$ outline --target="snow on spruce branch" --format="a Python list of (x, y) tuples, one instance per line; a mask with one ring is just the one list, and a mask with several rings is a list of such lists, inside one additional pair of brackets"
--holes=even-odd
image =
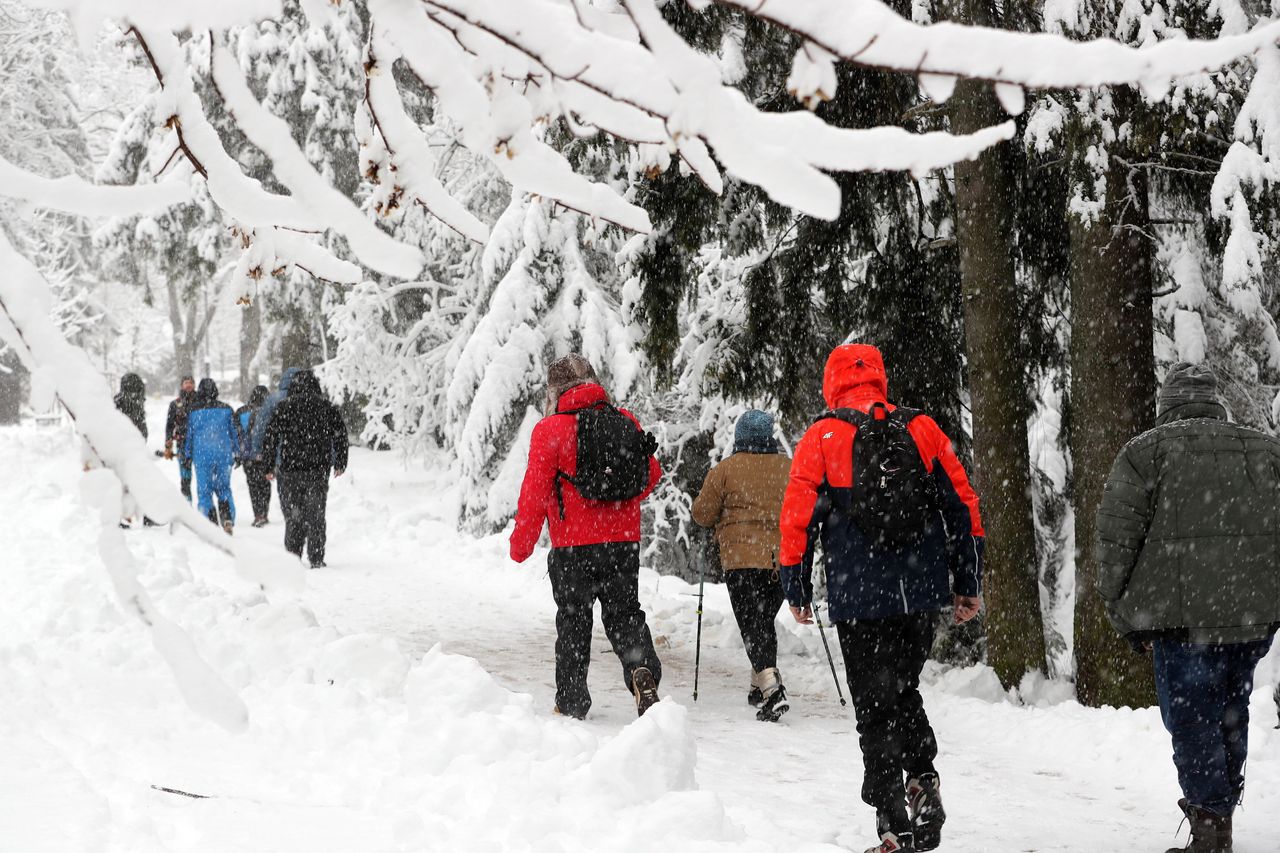
[(106, 186), (92, 184), (78, 177), (69, 175), (58, 178), (48, 178), (33, 174), (0, 157), (0, 194), (23, 201), (35, 207), (91, 217), (158, 213), (174, 206), (188, 202), (191, 198), (190, 187), (183, 181), (166, 181), (158, 184), (134, 186)]

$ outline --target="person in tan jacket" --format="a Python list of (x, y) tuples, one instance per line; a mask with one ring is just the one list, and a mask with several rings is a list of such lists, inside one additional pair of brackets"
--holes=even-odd
[(758, 707), (757, 719), (776, 722), (790, 707), (777, 667), (777, 636), (774, 621), (784, 600), (778, 572), (780, 540), (779, 517), (790, 469), (790, 459), (780, 451), (774, 437), (774, 417), (763, 411), (749, 410), (740, 417), (735, 427), (734, 453), (710, 470), (692, 507), (692, 517), (698, 525), (715, 528), (731, 603), (753, 671), (748, 701)]

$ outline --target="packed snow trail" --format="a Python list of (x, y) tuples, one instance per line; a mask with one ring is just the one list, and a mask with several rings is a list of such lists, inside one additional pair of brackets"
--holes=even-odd
[[(297, 603), (270, 603), (221, 556), (184, 531), (136, 530), (127, 534), (157, 608), (191, 633), (206, 660), (239, 692), (250, 712), (249, 732), (234, 737), (189, 711), (141, 625), (119, 611), (95, 548), (98, 521), (81, 496), (78, 445), (66, 429), (0, 428), (0, 456), (18, 469), (0, 488), (7, 594), (0, 602), (0, 776), (0, 851), (98, 851), (773, 850), (861, 850), (872, 840), (873, 814), (858, 798), (861, 771), (852, 711), (839, 705), (815, 629), (780, 623), (780, 664), (794, 707), (779, 725), (758, 723), (746, 703), (747, 665), (722, 585), (707, 586), (699, 702), (692, 704), (696, 587), (644, 571), (640, 592), (664, 666), (663, 705), (639, 722), (599, 626), (591, 670), (592, 712), (582, 723), (552, 716), (554, 616), (543, 551), (524, 566), (509, 562), (503, 536), (474, 541), (455, 532), (448, 474), (403, 465), (394, 455), (355, 450), (348, 474), (331, 485), (329, 568), (308, 573), (308, 588)], [(924, 695), (942, 747), (939, 763), (949, 815), (943, 851), (1085, 851), (1109, 849), (1118, 836), (1152, 851), (1175, 843), (1177, 786), (1158, 712), (1080, 708), (1056, 685), (1031, 685), (1032, 707), (1012, 703), (985, 668), (946, 671), (930, 665)], [(1280, 746), (1270, 694), (1276, 653), (1258, 669), (1246, 804), (1236, 819), (1237, 853), (1271, 853), (1280, 847)], [(276, 545), (284, 532), (274, 500), (270, 527), (236, 533)], [(152, 784), (212, 796), (204, 801), (158, 791)], [(234, 484), (244, 519), (248, 493), (239, 471)]]

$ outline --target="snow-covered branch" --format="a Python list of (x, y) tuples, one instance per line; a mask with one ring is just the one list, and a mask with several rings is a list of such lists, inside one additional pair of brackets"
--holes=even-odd
[(1107, 38), (1080, 43), (1055, 34), (1017, 32), (944, 22), (924, 26), (902, 18), (880, 0), (715, 0), (717, 4), (733, 7), (794, 32), (848, 62), (900, 71), (987, 80), (1035, 88), (1091, 88), (1104, 85), (1133, 84), (1162, 91), (1174, 78), (1220, 67), (1280, 41), (1280, 21), (1247, 32), (1207, 41), (1176, 39), (1138, 49)]
[(26, 202), (36, 207), (85, 216), (116, 216), (157, 213), (190, 200), (190, 188), (184, 181), (167, 181), (151, 185), (123, 186), (95, 185), (73, 175), (49, 178), (33, 174), (0, 157), (0, 194)]

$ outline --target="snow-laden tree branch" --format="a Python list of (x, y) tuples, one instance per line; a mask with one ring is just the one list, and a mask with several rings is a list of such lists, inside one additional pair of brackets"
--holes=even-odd
[(899, 71), (989, 80), (1032, 88), (1091, 88), (1104, 85), (1134, 84), (1161, 92), (1174, 78), (1216, 68), (1280, 41), (1280, 21), (1249, 32), (1205, 41), (1175, 39), (1138, 49), (1107, 38), (1081, 43), (1055, 34), (1018, 32), (943, 22), (924, 26), (904, 19), (879, 0), (713, 0), (792, 31), (845, 61)]
[(69, 175), (58, 178), (49, 178), (33, 174), (0, 157), (0, 194), (40, 207), (82, 216), (116, 216), (157, 213), (190, 201), (190, 187), (183, 181), (168, 181), (149, 185), (127, 186), (105, 186), (92, 184), (78, 177)]
[[(589, 178), (545, 140), (544, 127), (562, 118), (575, 133), (602, 132), (653, 151), (641, 155), (664, 166), (676, 159), (715, 193), (723, 188), (722, 169), (765, 190), (773, 199), (816, 217), (832, 219), (840, 207), (833, 171), (909, 170), (918, 174), (971, 158), (1014, 133), (1009, 122), (968, 135), (916, 134), (895, 126), (856, 130), (832, 127), (808, 110), (764, 112), (724, 79), (718, 61), (693, 49), (669, 26), (653, 0), (619, 0), (616, 12), (579, 0), (367, 0), (366, 115), (357, 118), (365, 176), (380, 185), (368, 207), (384, 216), (397, 216), (404, 200), (421, 205), (462, 235), (483, 242), (489, 229), (441, 183), (427, 137), (405, 108), (394, 70), (416, 76), (463, 146), (490, 165), (515, 189), (637, 232), (649, 231), (648, 215), (615, 187)], [(240, 265), (258, 276), (269, 270), (324, 267), (318, 276), (346, 282), (359, 275), (313, 241), (274, 233), (335, 231), (363, 266), (399, 278), (413, 278), (422, 268), (421, 252), (395, 240), (315, 167), (282, 120), (257, 100), (232, 54), (221, 46), (225, 30), (282, 14), (280, 2), (166, 0), (27, 0), (35, 5), (66, 10), (85, 38), (104, 16), (122, 22), (137, 38), (161, 86), (155, 117), (176, 135), (177, 151), (208, 184), (213, 201), (236, 222), (260, 262)], [(932, 96), (944, 99), (960, 76), (995, 81), (1010, 112), (1021, 110), (1021, 87), (1073, 88), (1132, 82), (1157, 91), (1178, 76), (1217, 67), (1280, 40), (1280, 22), (1212, 41), (1171, 40), (1137, 49), (1109, 40), (1077, 42), (1056, 34), (1029, 34), (946, 23), (923, 26), (904, 19), (878, 0), (713, 0), (795, 33), (802, 38), (787, 88), (810, 108), (834, 94), (836, 60), (917, 74)], [(181, 31), (209, 41), (209, 73), (237, 129), (271, 161), (273, 177), (293, 195), (271, 193), (229, 156), (195, 85), (198, 62), (179, 40)], [(315, 27), (333, 20), (331, 2), (298, 0)]]

